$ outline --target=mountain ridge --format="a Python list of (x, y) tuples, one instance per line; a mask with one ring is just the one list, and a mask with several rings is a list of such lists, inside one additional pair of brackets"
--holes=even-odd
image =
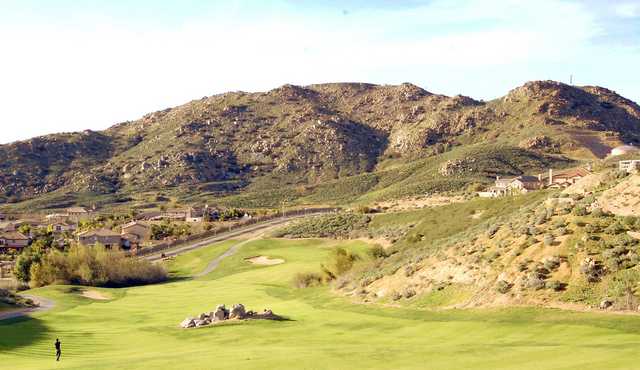
[(577, 87), (551, 81), (531, 81), (510, 91), (503, 97), (486, 102), (460, 95), (451, 97), (432, 93), (412, 84), (380, 85), (361, 83), (332, 83), (303, 86), (285, 85), (269, 91), (256, 93), (230, 92), (197, 99), (178, 106), (149, 113), (139, 119), (116, 124), (105, 130), (47, 135), (0, 146), (0, 155), (7, 159), (0, 165), (0, 193), (8, 203), (33, 198), (58, 191), (108, 194), (204, 184), (233, 183), (228, 192), (235, 192), (253, 183), (276, 182), (311, 185), (377, 171), (390, 159), (408, 163), (423, 158), (428, 158), (462, 147), (489, 143), (520, 148), (542, 154), (584, 160), (599, 158), (611, 147), (624, 143), (640, 143), (640, 108), (638, 104), (605, 88), (591, 86)]

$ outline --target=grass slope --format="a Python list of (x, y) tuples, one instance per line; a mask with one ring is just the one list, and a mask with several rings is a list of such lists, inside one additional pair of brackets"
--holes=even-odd
[[(143, 368), (166, 369), (389, 369), (604, 369), (633, 369), (637, 362), (636, 348), (640, 337), (640, 321), (636, 317), (573, 313), (554, 310), (520, 309), (493, 311), (458, 311), (436, 312), (352, 304), (322, 288), (296, 290), (289, 284), (295, 272), (316, 269), (338, 242), (311, 240), (296, 241), (266, 240), (248, 244), (236, 255), (223, 261), (218, 271), (202, 279), (178, 281), (161, 285), (109, 290), (114, 299), (107, 301), (93, 301), (70, 292), (69, 287), (49, 287), (30, 292), (55, 299), (58, 303), (54, 310), (34, 317), (0, 323), (0, 365), (13, 369), (134, 369)], [(289, 317), (291, 321), (240, 323), (186, 331), (177, 328), (177, 324), (186, 316), (208, 310), (223, 302), (227, 304), (242, 302), (252, 309), (270, 308)], [(287, 263), (268, 267), (252, 266), (242, 259), (257, 254), (283, 258)], [(199, 257), (193, 254), (175, 262), (173, 268), (177, 271), (187, 272)], [(56, 363), (53, 356), (53, 342), (58, 336), (63, 342), (63, 362)], [(346, 242), (348, 248), (362, 252), (367, 246), (360, 242)]]

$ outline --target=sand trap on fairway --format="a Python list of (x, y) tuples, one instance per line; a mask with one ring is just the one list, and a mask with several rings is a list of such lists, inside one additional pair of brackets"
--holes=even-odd
[(95, 300), (109, 300), (110, 298), (104, 295), (98, 291), (92, 290), (86, 290), (81, 293), (83, 297)]
[(246, 258), (245, 260), (255, 265), (274, 265), (281, 264), (285, 262), (285, 260), (281, 259), (271, 259), (270, 257), (266, 256), (258, 256), (254, 257)]

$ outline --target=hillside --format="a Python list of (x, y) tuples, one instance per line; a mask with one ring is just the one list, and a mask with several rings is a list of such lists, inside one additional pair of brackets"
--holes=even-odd
[(364, 216), (344, 216), (339, 220), (332, 220), (330, 216), (294, 225), (279, 232), (278, 236), (295, 237), (317, 237), (362, 238), (380, 242), (387, 247), (374, 262), (366, 264), (339, 278), (335, 285), (341, 292), (359, 301), (424, 308), (453, 308), (527, 306), (531, 305), (582, 310), (604, 308), (612, 310), (635, 311), (640, 307), (638, 288), (640, 281), (640, 215), (638, 207), (640, 175), (622, 175), (612, 168), (586, 177), (581, 182), (563, 191), (540, 191), (518, 196), (489, 199), (479, 198), (417, 210), (376, 214)]
[[(511, 91), (504, 97), (487, 103), (463, 96), (450, 97), (431, 93), (411, 84), (389, 86), (355, 83), (322, 84), (303, 87), (288, 85), (263, 93), (232, 92), (199, 99), (180, 106), (148, 114), (137, 120), (118, 124), (104, 131), (51, 135), (0, 146), (0, 202), (17, 203), (18, 208), (57, 208), (72, 205), (128, 203), (140, 206), (156, 206), (155, 195), (161, 190), (181, 202), (204, 201), (235, 205), (269, 207), (283, 202), (304, 203), (355, 201), (360, 197), (384, 199), (427, 191), (459, 190), (474, 182), (486, 182), (497, 173), (516, 174), (541, 170), (548, 166), (567, 166), (574, 160), (588, 160), (604, 157), (610, 148), (625, 142), (640, 143), (640, 106), (608, 90), (598, 87), (576, 87), (550, 81), (534, 81)], [(343, 189), (328, 197), (326, 188)]]

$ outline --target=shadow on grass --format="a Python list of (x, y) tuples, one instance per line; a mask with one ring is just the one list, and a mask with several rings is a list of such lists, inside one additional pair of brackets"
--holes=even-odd
[(0, 353), (10, 351), (22, 347), (27, 346), (38, 340), (45, 338), (50, 329), (39, 319), (27, 316), (23, 316), (21, 317), (13, 318), (0, 321), (0, 345)]

